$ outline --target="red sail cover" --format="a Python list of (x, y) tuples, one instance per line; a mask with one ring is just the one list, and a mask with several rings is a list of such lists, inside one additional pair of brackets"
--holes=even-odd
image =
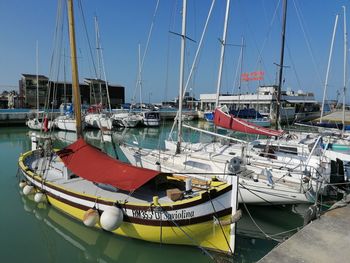
[(214, 124), (220, 127), (245, 133), (252, 134), (256, 134), (270, 136), (280, 136), (285, 132), (282, 130), (274, 130), (262, 127), (246, 121), (236, 117), (234, 117), (224, 112), (220, 109), (216, 109), (215, 111), (214, 118)]
[(76, 142), (59, 151), (58, 154), (68, 168), (70, 170), (75, 174), (89, 181), (111, 185), (120, 189), (128, 191), (133, 191), (140, 187), (159, 174), (158, 171), (137, 167), (127, 164), (115, 159), (100, 151), (99, 149), (88, 144), (82, 139), (78, 139)]

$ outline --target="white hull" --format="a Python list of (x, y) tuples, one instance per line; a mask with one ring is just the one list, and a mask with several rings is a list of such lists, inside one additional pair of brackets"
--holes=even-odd
[[(72, 118), (64, 116), (61, 116), (55, 119), (55, 123), (56, 127), (60, 129), (60, 130), (73, 131), (75, 132), (76, 130), (76, 120)], [(83, 124), (82, 122), (83, 130), (85, 127), (84, 122)]]
[(346, 162), (350, 162), (350, 154), (348, 153), (343, 153), (338, 151), (326, 150), (324, 153), (325, 156), (332, 160), (336, 161), (336, 159), (339, 159)]
[[(26, 122), (27, 127), (34, 130), (42, 130), (44, 129), (43, 124), (41, 121), (36, 118), (32, 119), (31, 119)], [(54, 127), (54, 122), (48, 121), (48, 127), (46, 128), (50, 129)]]
[[(222, 180), (227, 180), (229, 172), (226, 170), (229, 162), (223, 155), (212, 156), (212, 158), (204, 154), (200, 157), (196, 156), (192, 153), (187, 155), (183, 154), (178, 155), (172, 154), (172, 151), (159, 152), (158, 150), (144, 150), (124, 145), (119, 146), (130, 163), (136, 166), (147, 168), (155, 170), (159, 169), (163, 172), (175, 172), (187, 173), (189, 176), (203, 178), (203, 174), (207, 174), (207, 180), (215, 175)], [(241, 196), (239, 194), (239, 201), (245, 203), (266, 205), (273, 204), (288, 204), (305, 203), (309, 202), (305, 194), (306, 190), (300, 189), (300, 180), (295, 180), (295, 182), (282, 183), (276, 183), (272, 186), (266, 178), (259, 178), (257, 182), (253, 181), (251, 177), (254, 172), (262, 171), (262, 168), (255, 170), (239, 174), (239, 188)]]
[(155, 127), (160, 125), (161, 118), (160, 120), (160, 113), (156, 111), (145, 111), (147, 112), (142, 112), (143, 122), (144, 126)]
[(143, 123), (144, 123), (145, 126), (154, 127), (156, 127), (160, 125), (160, 121), (159, 120), (149, 119), (144, 119)]
[(104, 114), (89, 114), (84, 117), (84, 121), (88, 127), (100, 129), (104, 129), (111, 130), (112, 128), (112, 120)]
[(124, 113), (118, 113), (114, 114), (111, 116), (112, 120), (116, 121), (118, 125), (123, 127), (130, 128), (136, 127), (136, 126), (142, 122), (142, 116), (131, 112), (128, 112)]

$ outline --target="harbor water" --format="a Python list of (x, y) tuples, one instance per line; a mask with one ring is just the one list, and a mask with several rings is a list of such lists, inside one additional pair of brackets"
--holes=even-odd
[[(18, 186), (19, 178), (17, 162), (20, 154), (30, 149), (31, 145), (29, 131), (26, 127), (0, 127), (0, 160), (1, 170), (0, 183), (1, 187), (0, 196), (3, 206), (0, 218), (1, 232), (0, 236), (1, 262), (149, 262), (213, 262), (213, 260), (196, 247), (155, 244), (133, 239), (117, 236), (101, 230), (88, 228), (81, 223), (69, 217), (46, 204), (37, 204), (29, 197), (25, 197)], [(240, 209), (244, 212), (241, 219), (237, 224), (237, 232), (235, 254), (233, 259), (223, 259), (235, 262), (256, 262), (265, 255), (280, 242), (295, 232), (303, 223), (303, 213), (308, 207), (304, 205), (284, 206), (246, 206), (241, 204)], [(113, 133), (113, 142), (103, 142), (100, 131), (86, 131), (85, 136), (90, 143), (115, 156), (125, 161), (125, 158), (118, 149), (118, 142), (124, 140), (137, 144), (141, 147), (149, 147), (153, 148), (164, 147), (164, 140), (168, 135), (171, 128), (171, 122), (158, 128), (137, 128), (120, 130)], [(61, 147), (74, 141), (76, 137), (74, 133), (58, 131), (53, 133), (56, 139), (55, 147)], [(207, 136), (188, 132), (183, 136), (190, 141), (200, 141), (211, 140)], [(199, 128), (209, 124), (199, 122), (194, 122)]]

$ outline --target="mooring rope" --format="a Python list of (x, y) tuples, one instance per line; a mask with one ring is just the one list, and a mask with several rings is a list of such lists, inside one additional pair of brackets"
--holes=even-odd
[(208, 194), (213, 210), (215, 215), (217, 219), (217, 221), (219, 225), (223, 235), (225, 239), (227, 245), (230, 250), (231, 254), (233, 254), (233, 252), (229, 242), (228, 241), (223, 229), (221, 222), (218, 216), (215, 208), (209, 193)]
[(240, 195), (242, 202), (248, 214), (248, 215), (252, 221), (255, 226), (260, 230), (263, 235), (264, 233), (264, 236), (270, 239), (280, 243), (281, 242), (283, 241), (278, 239), (272, 237), (272, 236), (269, 235), (265, 232), (263, 230), (256, 222), (250, 213), (242, 196), (241, 192), (238, 187), (238, 191)]
[(196, 246), (205, 254), (209, 257), (215, 262), (216, 262), (215, 258), (203, 247), (197, 244), (196, 240), (189, 235), (186, 231), (173, 220), (170, 214), (159, 204), (160, 209), (161, 207), (161, 212), (163, 212), (168, 220), (169, 220), (178, 228), (183, 232), (185, 236), (191, 240), (195, 246)]

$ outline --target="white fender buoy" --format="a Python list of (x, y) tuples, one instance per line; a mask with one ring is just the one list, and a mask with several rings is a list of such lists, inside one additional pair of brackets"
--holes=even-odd
[(33, 193), (34, 187), (30, 185), (25, 185), (23, 189), (23, 193), (24, 195), (28, 195), (32, 193)]
[(20, 188), (24, 188), (27, 184), (27, 182), (23, 180), (19, 183), (19, 186)]
[(84, 213), (83, 218), (83, 222), (86, 226), (91, 227), (95, 226), (95, 225), (99, 220), (99, 213), (94, 209), (89, 209)]
[(34, 201), (37, 203), (44, 202), (46, 200), (45, 195), (41, 192), (37, 192), (34, 196)]
[(103, 229), (108, 231), (112, 231), (116, 229), (120, 226), (123, 221), (123, 214), (122, 210), (116, 207), (109, 207), (105, 210), (104, 210), (100, 218), (100, 224)]

